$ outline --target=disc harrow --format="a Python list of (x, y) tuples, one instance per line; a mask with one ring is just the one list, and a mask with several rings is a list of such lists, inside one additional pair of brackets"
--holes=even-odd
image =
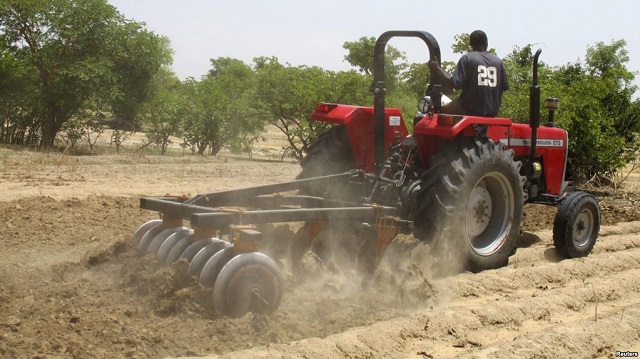
[[(304, 253), (310, 249), (319, 234), (329, 221), (334, 219), (347, 220), (370, 225), (376, 237), (366, 243), (373, 245), (372, 250), (361, 251), (356, 261), (366, 270), (373, 271), (389, 242), (403, 229), (410, 230), (411, 223), (398, 219), (395, 207), (337, 201), (314, 196), (300, 195), (301, 190), (324, 183), (342, 181), (348, 184), (355, 177), (362, 176), (361, 171), (351, 171), (346, 173), (243, 189), (197, 195), (192, 197), (178, 196), (151, 197), (141, 198), (140, 208), (159, 212), (161, 219), (153, 219), (141, 225), (132, 236), (139, 255), (155, 254), (161, 263), (169, 265), (183, 258), (188, 261), (188, 273), (196, 278), (205, 288), (213, 288), (214, 307), (218, 315), (239, 318), (250, 312), (258, 314), (269, 314), (278, 309), (283, 294), (284, 284), (281, 269), (273, 259), (259, 251), (262, 235), (255, 225), (266, 223), (303, 222), (306, 233), (292, 247), (290, 260), (294, 268)], [(190, 227), (183, 226), (188, 222)]]

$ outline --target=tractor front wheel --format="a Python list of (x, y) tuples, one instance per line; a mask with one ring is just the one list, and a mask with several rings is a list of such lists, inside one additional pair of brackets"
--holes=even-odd
[(590, 194), (578, 191), (570, 194), (562, 201), (559, 207), (554, 221), (553, 234), (554, 245), (559, 254), (566, 258), (574, 258), (587, 256), (592, 251), (598, 236), (600, 225), (600, 210), (597, 200)]

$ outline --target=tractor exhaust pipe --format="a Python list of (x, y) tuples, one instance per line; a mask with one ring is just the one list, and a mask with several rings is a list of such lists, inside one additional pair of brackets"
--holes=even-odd
[(541, 99), (540, 87), (538, 81), (538, 67), (539, 57), (542, 51), (541, 49), (538, 49), (534, 55), (533, 68), (533, 82), (530, 88), (530, 126), (532, 130), (530, 161), (534, 161), (537, 148), (537, 140), (538, 130), (540, 123), (540, 97)]

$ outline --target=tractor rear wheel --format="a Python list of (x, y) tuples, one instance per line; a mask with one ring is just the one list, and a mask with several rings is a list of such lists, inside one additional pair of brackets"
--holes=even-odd
[[(309, 147), (307, 155), (300, 162), (302, 170), (295, 179), (304, 179), (335, 174), (343, 173), (355, 168), (355, 162), (349, 138), (345, 127), (339, 125), (331, 128), (316, 139)], [(339, 185), (328, 184), (323, 186), (310, 186), (302, 191), (306, 194), (323, 197), (340, 198), (341, 194), (337, 189)]]
[[(300, 162), (302, 170), (295, 179), (305, 179), (343, 173), (356, 168), (351, 145), (346, 128), (341, 125), (335, 125), (322, 134), (309, 146), (307, 155)], [(336, 180), (320, 184), (309, 185), (301, 188), (300, 194), (320, 197), (328, 199), (355, 202), (365, 195), (354, 188), (350, 188), (348, 183)], [(336, 241), (320, 235), (313, 243), (311, 250), (321, 258), (325, 259), (331, 256), (332, 249), (340, 245)], [(342, 221), (334, 221), (329, 227), (341, 225)]]
[(507, 264), (509, 256), (515, 251), (515, 244), (520, 231), (524, 198), (522, 186), (523, 180), (519, 173), (521, 164), (514, 160), (514, 151), (505, 149), (503, 144), (494, 142), (487, 138), (468, 138), (445, 145), (437, 154), (432, 157), (430, 169), (424, 174), (423, 182), (429, 186), (418, 201), (423, 203), (415, 222), (419, 229), (416, 233), (424, 240), (431, 240), (438, 262), (439, 272), (446, 275), (466, 270), (474, 272), (501, 267)]

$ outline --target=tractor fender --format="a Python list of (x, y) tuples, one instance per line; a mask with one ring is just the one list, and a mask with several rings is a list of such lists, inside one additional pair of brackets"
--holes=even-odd
[(465, 116), (442, 114), (435, 114), (431, 116), (426, 116), (415, 125), (414, 132), (414, 136), (420, 136), (455, 137), (462, 133), (466, 130), (473, 129), (474, 125), (483, 125), (494, 126), (511, 127), (512, 122), (509, 118), (489, 117)]
[[(366, 107), (321, 103), (319, 103), (311, 115), (311, 120), (321, 122), (342, 126), (346, 129), (347, 134), (352, 150), (356, 168), (369, 172), (373, 172), (375, 168), (374, 164), (375, 130), (374, 109), (371, 107)], [(392, 144), (398, 143), (409, 134), (401, 113), (399, 109), (395, 108), (385, 108), (385, 132), (384, 141), (385, 157), (387, 154), (388, 150)]]

